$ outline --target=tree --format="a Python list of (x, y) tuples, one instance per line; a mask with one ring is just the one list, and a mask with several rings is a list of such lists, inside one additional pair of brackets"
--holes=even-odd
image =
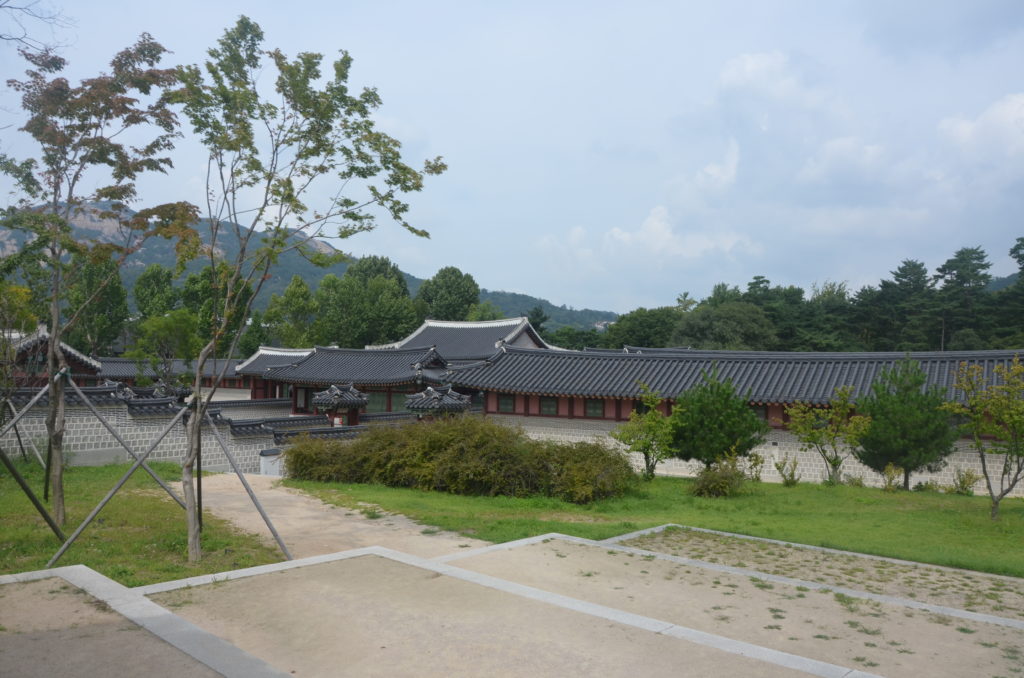
[(392, 277), (377, 276), (366, 282), (345, 276), (339, 279), (332, 275), (326, 275), (322, 280), (316, 294), (316, 303), (320, 311), (313, 323), (311, 335), (315, 344), (356, 348), (395, 341), (409, 334), (420, 322), (412, 300), (404, 293)]
[(685, 346), (702, 349), (745, 350), (766, 350), (774, 344), (775, 336), (771, 323), (764, 311), (750, 303), (742, 301), (728, 301), (711, 305), (700, 305), (694, 310), (681, 316), (672, 334), (672, 343), (678, 346)]
[(281, 346), (294, 348), (308, 346), (310, 342), (312, 326), (317, 314), (317, 305), (312, 292), (300, 276), (294, 275), (282, 296), (272, 295), (263, 319), (272, 338)]
[(677, 307), (663, 307), (648, 309), (641, 307), (621, 316), (613, 323), (609, 325), (603, 337), (603, 345), (610, 348), (621, 348), (626, 345), (646, 347), (665, 347), (670, 345), (673, 330), (681, 314)]
[(87, 311), (80, 314), (79, 320), (67, 334), (67, 340), (70, 345), (88, 355), (109, 355), (112, 351), (112, 346), (119, 338), (129, 317), (126, 291), (122, 283), (117, 263), (111, 259), (108, 252), (100, 250), (91, 256), (76, 255), (72, 259), (72, 267), (77, 273), (67, 292), (67, 314), (77, 315), (79, 310), (88, 305)]
[(658, 409), (662, 399), (658, 393), (651, 391), (645, 384), (641, 384), (641, 408), (631, 411), (629, 421), (612, 431), (610, 435), (628, 448), (632, 452), (642, 455), (644, 462), (643, 478), (650, 481), (654, 478), (656, 466), (670, 454), (672, 440), (672, 432), (668, 418)]
[[(987, 378), (982, 365), (961, 363), (957, 371), (955, 386), (963, 395), (962, 400), (947, 403), (945, 407), (949, 412), (963, 417), (962, 432), (970, 437), (978, 455), (990, 498), (990, 516), (992, 520), (998, 519), (1000, 503), (1024, 477), (1024, 365), (1016, 355), (1010, 365), (996, 365), (991, 378)], [(1001, 463), (989, 464), (989, 454), (1002, 454)]]
[(539, 333), (544, 332), (545, 324), (551, 319), (544, 311), (540, 305), (535, 305), (528, 311), (527, 316), (528, 321), (535, 330)]
[(569, 326), (563, 326), (545, 335), (545, 341), (552, 345), (562, 348), (574, 350), (581, 350), (586, 347), (596, 347), (602, 345), (602, 338), (595, 328), (584, 330)]
[(163, 315), (146, 318), (139, 326), (138, 335), (134, 344), (125, 356), (136, 360), (139, 366), (139, 373), (142, 374), (144, 366), (149, 365), (161, 380), (167, 385), (179, 380), (174, 374), (174, 359), (182, 359), (188, 365), (195, 359), (202, 344), (198, 331), (198, 320), (194, 313), (186, 309), (176, 309)]
[(470, 274), (461, 272), (458, 268), (450, 266), (441, 269), (431, 278), (423, 282), (416, 297), (427, 305), (427, 318), (453, 321), (466, 320), (471, 307), (479, 302), (479, 287)]
[(16, 340), (35, 329), (38, 319), (33, 310), (30, 291), (25, 287), (12, 284), (0, 279), (0, 423), (7, 420), (7, 402), (10, 392), (18, 386), (16, 376), (18, 371), (17, 356), (14, 349)]
[(43, 52), (52, 47), (34, 36), (29, 31), (28, 24), (39, 24), (55, 28), (65, 28), (71, 25), (71, 21), (60, 12), (53, 10), (36, 0), (0, 0), (0, 11), (6, 18), (6, 27), (0, 31), (0, 41), (9, 42), (33, 52)]
[(178, 305), (180, 298), (180, 291), (173, 286), (174, 275), (173, 271), (159, 264), (150, 264), (137, 278), (133, 288), (136, 308), (141, 319), (164, 315), (174, 309)]
[(344, 275), (366, 283), (373, 277), (381, 276), (392, 279), (397, 283), (402, 294), (409, 297), (409, 292), (406, 278), (398, 266), (387, 257), (379, 256), (368, 256), (361, 258), (347, 268)]
[[(991, 266), (983, 249), (979, 247), (960, 249), (941, 266), (936, 269), (935, 281), (942, 281), (939, 297), (941, 312), (941, 329), (940, 350), (945, 350), (951, 338), (959, 331), (969, 329), (975, 332), (974, 341), (981, 341), (977, 334), (987, 334), (987, 330), (983, 310), (989, 298), (985, 290), (992, 277), (987, 271)], [(984, 346), (979, 344), (968, 347), (978, 349)]]
[[(219, 357), (229, 357), (233, 338), (238, 335), (245, 322), (247, 311), (255, 294), (250, 280), (234, 276), (232, 269), (225, 261), (217, 261), (215, 266), (207, 266), (197, 273), (190, 274), (186, 279), (180, 294), (182, 306), (195, 314), (198, 320), (198, 331), (201, 338), (214, 343), (213, 353)], [(232, 307), (228, 312), (224, 310), (225, 299), (231, 299)]]
[(749, 393), (744, 396), (738, 394), (730, 379), (719, 380), (716, 369), (709, 374), (702, 373), (702, 382), (679, 395), (669, 420), (672, 440), (671, 456), (686, 460), (700, 460), (707, 468), (731, 454), (744, 457), (755, 447), (763, 442), (769, 427), (749, 405)]
[(953, 451), (958, 434), (951, 422), (949, 413), (941, 407), (946, 401), (943, 391), (937, 386), (925, 387), (927, 377), (917, 361), (907, 359), (899, 362), (894, 368), (883, 370), (871, 388), (871, 393), (859, 401), (857, 409), (870, 419), (870, 424), (860, 438), (860, 447), (854, 454), (861, 463), (881, 474), (890, 463), (903, 470), (903, 488), (909, 491), (911, 474), (926, 468), (930, 471), (938, 471), (944, 464), (944, 458)]
[[(156, 67), (166, 50), (145, 33), (135, 45), (118, 53), (111, 63), (111, 73), (88, 78), (75, 87), (60, 75), (68, 63), (49, 51), (21, 50), (30, 67), (26, 80), (7, 83), (22, 96), (22, 108), (29, 117), (22, 129), (39, 145), (39, 159), (18, 160), (0, 155), (0, 169), (14, 180), (23, 195), (17, 206), (7, 209), (1, 226), (26, 233), (30, 243), (24, 250), (35, 255), (35, 262), (23, 262), (26, 269), (48, 278), (46, 301), (50, 339), (47, 352), (50, 395), (46, 420), (49, 464), (48, 477), (53, 493), (53, 514), (57, 523), (65, 522), (63, 490), (64, 385), (68, 364), (60, 346), (66, 332), (79, 322), (108, 282), (95, 286), (93, 297), (83, 300), (74, 313), (63, 314), (66, 293), (78, 272), (69, 266), (70, 255), (109, 252), (119, 265), (150, 236), (178, 237), (176, 252), (182, 260), (194, 252), (198, 242), (188, 225), (195, 220), (195, 208), (183, 202), (142, 209), (128, 216), (122, 208), (136, 198), (135, 180), (144, 172), (163, 171), (171, 165), (167, 154), (177, 133), (175, 117), (162, 93), (177, 80), (173, 71)], [(69, 219), (91, 209), (88, 205), (101, 201), (110, 208), (99, 213), (99, 217), (116, 219), (121, 228), (119, 243), (93, 245), (72, 239)]]
[[(413, 234), (427, 235), (407, 222), (405, 195), (421, 190), (426, 175), (440, 173), (446, 168), (440, 158), (428, 161), (418, 171), (401, 160), (400, 142), (377, 129), (372, 117), (381, 102), (376, 90), (350, 91), (348, 79), (353, 59), (344, 51), (325, 74), (321, 69), (322, 55), (304, 52), (291, 61), (280, 50), (264, 51), (262, 29), (244, 16), (216, 43), (203, 67), (192, 65), (178, 71), (182, 85), (175, 97), (208, 152), (208, 183), (205, 196), (206, 223), (210, 230), (208, 255), (216, 262), (218, 236), (224, 228), (234, 231), (240, 245), (233, 261), (225, 263), (227, 277), (212, 309), (211, 336), (198, 355), (193, 393), (194, 413), (187, 426), (188, 451), (182, 462), (182, 479), (187, 508), (189, 560), (197, 561), (201, 554), (193, 472), (209, 400), (229, 366), (226, 362), (208, 392), (198, 376), (221, 345), (228, 345), (225, 355), (233, 355), (240, 335), (231, 325), (247, 318), (253, 296), (258, 294), (271, 268), (283, 252), (296, 248), (314, 263), (329, 264), (337, 260), (313, 248), (309, 242), (329, 227), (338, 229), (333, 235), (344, 238), (373, 229), (376, 213), (383, 213)], [(252, 296), (242, 292), (251, 283)]]
[(830, 485), (839, 485), (842, 481), (842, 466), (850, 451), (857, 447), (870, 422), (869, 417), (853, 414), (852, 386), (837, 387), (828, 407), (814, 407), (806, 403), (797, 403), (787, 408), (786, 412), (790, 419), (788, 427), (801, 443), (804, 450), (817, 452), (826, 464), (828, 474), (826, 483)]
[(503, 319), (505, 316), (501, 309), (488, 300), (483, 302), (475, 304), (471, 306), (466, 319), (470, 321), (482, 321)]
[(254, 310), (251, 315), (248, 321), (245, 329), (241, 334), (238, 345), (238, 357), (250, 356), (258, 351), (260, 346), (270, 345), (272, 340), (263, 320), (263, 315), (259, 310)]

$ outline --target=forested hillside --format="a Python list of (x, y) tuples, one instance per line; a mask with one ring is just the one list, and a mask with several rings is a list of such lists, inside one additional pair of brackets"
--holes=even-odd
[[(618, 316), (614, 312), (585, 309), (579, 310), (555, 305), (547, 300), (523, 294), (498, 291), (480, 290), (480, 302), (490, 301), (507, 316), (525, 315), (532, 307), (540, 306), (550, 318), (548, 325), (551, 329), (566, 326), (584, 329), (592, 327), (599, 321), (612, 321)], [(272, 271), (272, 276), (265, 284), (253, 307), (264, 311), (273, 295), (282, 295), (292, 278), (297, 275), (311, 288), (315, 289), (322, 278), (329, 274), (341, 277), (352, 262), (341, 262), (326, 268), (315, 266), (294, 250), (284, 254)], [(152, 238), (141, 252), (130, 258), (122, 270), (121, 277), (125, 288), (132, 290), (139, 275), (152, 263), (173, 269), (175, 261), (172, 242)], [(76, 238), (112, 241), (116, 236), (116, 224), (82, 216), (74, 221)], [(237, 252), (238, 242), (225, 229), (218, 244), (223, 254), (232, 258)], [(180, 286), (189, 273), (196, 273), (209, 264), (209, 260), (201, 258), (192, 261), (176, 284)], [(415, 296), (424, 280), (402, 271), (410, 296)], [(327, 242), (316, 241), (318, 248), (328, 252), (336, 251)], [(209, 229), (201, 223), (198, 230), (208, 240)], [(12, 237), (9, 247), (16, 247), (22, 244)], [(129, 295), (130, 306), (135, 309), (134, 299)]]

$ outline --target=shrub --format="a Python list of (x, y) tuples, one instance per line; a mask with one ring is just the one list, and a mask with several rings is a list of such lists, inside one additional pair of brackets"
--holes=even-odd
[(954, 483), (945, 490), (950, 494), (956, 494), (966, 496), (974, 496), (973, 486), (984, 477), (969, 469), (956, 469), (954, 472)]
[(904, 469), (891, 463), (887, 463), (882, 472), (884, 485), (883, 490), (887, 492), (895, 492), (899, 487), (900, 482), (904, 475)]
[(540, 494), (579, 503), (621, 495), (636, 477), (625, 455), (599, 442), (563, 444), (530, 440), (522, 431), (476, 416), (461, 416), (394, 427), (373, 427), (353, 441), (334, 441), (300, 438), (284, 454), (288, 476), (302, 479), (320, 481), (367, 483), (449, 492), (453, 494), (521, 497)]
[[(848, 486), (861, 488), (865, 487), (865, 481), (863, 475), (846, 474), (844, 477), (844, 483), (848, 485)], [(826, 480), (822, 484), (829, 485), (830, 483)]]
[(691, 490), (695, 496), (704, 497), (727, 497), (737, 495), (743, 486), (746, 477), (733, 453), (724, 458), (711, 464), (700, 471)]
[(545, 443), (536, 446), (537, 457), (545, 461), (550, 474), (550, 486), (544, 494), (575, 503), (586, 503), (603, 498), (618, 496), (635, 481), (636, 477), (627, 457), (602, 442), (590, 441), (567, 444)]
[(938, 482), (934, 480), (929, 480), (924, 482), (919, 482), (914, 485), (913, 491), (918, 492), (939, 492), (943, 489)]
[(798, 462), (796, 458), (791, 458), (787, 455), (781, 460), (774, 461), (774, 466), (782, 478), (782, 484), (786, 487), (795, 487), (799, 482), (801, 477), (797, 473)]
[(746, 472), (749, 479), (754, 482), (761, 482), (762, 471), (766, 460), (763, 456), (755, 452), (751, 452), (746, 459)]

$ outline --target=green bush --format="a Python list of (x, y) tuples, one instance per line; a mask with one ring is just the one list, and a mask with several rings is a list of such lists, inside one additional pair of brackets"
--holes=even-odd
[(597, 442), (563, 444), (530, 440), (522, 431), (475, 416), (462, 416), (396, 427), (374, 427), (353, 441), (334, 441), (300, 438), (283, 454), (289, 477), (305, 480), (366, 483), (448, 492), (452, 494), (518, 497), (544, 495), (579, 503), (620, 495), (636, 480), (626, 455)]
[(946, 493), (968, 496), (973, 496), (973, 486), (984, 477), (976, 473), (970, 469), (956, 469), (954, 472), (954, 483), (946, 489)]
[(738, 494), (741, 490), (747, 477), (740, 467), (736, 455), (729, 455), (723, 459), (715, 462), (701, 470), (697, 476), (691, 490), (695, 496), (704, 497), (729, 497)]
[(794, 487), (799, 483), (801, 476), (797, 474), (798, 462), (796, 458), (791, 458), (787, 455), (782, 459), (774, 462), (774, 466), (782, 478), (782, 484), (786, 487)]

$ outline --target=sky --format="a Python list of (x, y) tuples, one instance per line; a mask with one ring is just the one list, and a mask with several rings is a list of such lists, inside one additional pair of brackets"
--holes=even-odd
[[(674, 304), (681, 292), (700, 300), (720, 281), (743, 288), (756, 275), (807, 290), (826, 281), (845, 282), (851, 291), (888, 277), (904, 258), (921, 260), (933, 271), (962, 247), (983, 247), (997, 276), (1017, 271), (1008, 251), (1024, 232), (1024, 6), (1019, 0), (910, 0), (714, 2), (484, 1), (198, 1), (42, 0), (41, 6), (60, 9), (72, 25), (33, 33), (58, 44), (76, 80), (106, 69), (112, 55), (146, 31), (173, 52), (165, 63), (201, 63), (209, 47), (244, 13), (263, 27), (268, 48), (335, 56), (343, 48), (353, 56), (352, 84), (376, 87), (384, 103), (375, 116), (381, 129), (401, 140), (407, 161), (416, 167), (426, 158), (442, 155), (450, 168), (410, 198), (409, 221), (432, 236), (424, 241), (383, 220), (376, 231), (333, 244), (358, 256), (386, 255), (406, 271), (425, 279), (446, 265), (469, 272), (483, 288), (527, 293), (575, 308), (626, 311)], [(202, 201), (205, 155), (187, 136), (178, 143), (172, 172), (139, 183), (145, 202)], [(17, 96), (0, 91), (0, 145), (15, 158), (33, 155), (33, 146), (16, 131), (20, 118)], [(0, 46), (5, 80), (25, 70), (14, 48)]]

